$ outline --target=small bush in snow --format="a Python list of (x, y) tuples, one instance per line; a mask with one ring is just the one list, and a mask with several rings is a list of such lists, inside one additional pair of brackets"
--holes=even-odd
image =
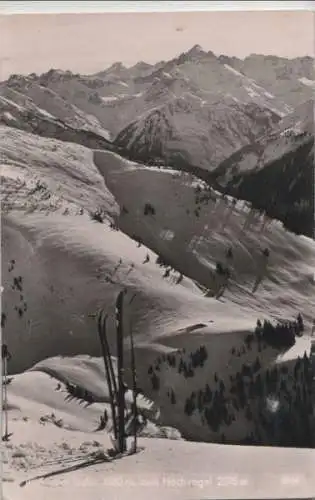
[(97, 222), (102, 223), (104, 222), (104, 218), (105, 218), (103, 210), (99, 209), (96, 210), (90, 213), (90, 215), (91, 219)]

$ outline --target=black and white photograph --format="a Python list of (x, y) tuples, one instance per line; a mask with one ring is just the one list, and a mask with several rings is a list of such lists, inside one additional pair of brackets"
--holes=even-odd
[(1, 451), (3, 500), (127, 500), (164, 500), (312, 498), (315, 494), (315, 253), (314, 210), (314, 13), (310, 10), (219, 10), (159, 12), (0, 13), (1, 50), (0, 73), (1, 268), (1, 320), (2, 372)]

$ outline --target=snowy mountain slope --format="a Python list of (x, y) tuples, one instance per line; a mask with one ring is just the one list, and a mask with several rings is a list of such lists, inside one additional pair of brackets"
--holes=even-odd
[[(273, 128), (277, 121), (277, 116), (285, 117), (292, 112), (292, 108), (254, 80), (245, 75), (223, 60), (215, 57), (213, 53), (205, 53), (199, 46), (167, 63), (144, 81), (147, 86), (150, 77), (150, 85), (143, 93), (157, 101), (163, 96), (168, 96), (169, 100), (164, 105), (160, 105), (140, 116), (119, 133), (114, 142), (122, 147), (122, 152), (139, 161), (152, 162), (162, 159), (174, 162), (182, 167), (189, 165), (209, 170), (209, 163), (215, 166), (223, 160), (220, 148), (227, 158), (240, 143), (236, 140), (231, 140), (231, 128), (236, 136), (240, 133), (243, 137), (247, 135), (242, 126), (240, 131), (236, 130), (230, 115), (235, 108), (241, 108), (250, 119), (246, 123), (249, 130), (253, 130), (253, 135), (259, 136), (269, 132), (278, 134), (278, 127)], [(210, 123), (214, 130), (215, 148), (210, 139), (208, 145), (205, 136)], [(303, 119), (304, 109), (307, 105), (302, 98), (297, 103), (303, 102), (294, 113)], [(226, 105), (227, 118), (222, 117), (219, 111), (223, 101)], [(184, 109), (179, 112), (176, 97), (180, 97), (179, 101)], [(206, 116), (208, 108), (216, 110), (210, 116)], [(211, 159), (210, 152), (214, 151), (212, 155), (218, 155), (218, 159)]]
[[(313, 202), (313, 171), (314, 149), (314, 132), (313, 101), (307, 101), (293, 113), (285, 117), (277, 124), (272, 132), (266, 134), (250, 145), (243, 148), (222, 163), (214, 173), (213, 178), (231, 194), (244, 198), (254, 203), (256, 207), (266, 210), (270, 215), (283, 221), (287, 227), (297, 232), (312, 236), (314, 223), (313, 218), (314, 209)], [(266, 190), (260, 188), (264, 183)]]
[(291, 131), (292, 134), (304, 133), (306, 132), (311, 135), (314, 134), (314, 97), (302, 103), (294, 109), (294, 111), (283, 117), (276, 128), (279, 130), (281, 135), (289, 135)]
[(112, 149), (113, 147), (111, 143), (101, 135), (99, 135), (90, 130), (74, 128), (62, 121), (56, 118), (43, 109), (37, 107), (30, 98), (24, 99), (24, 106), (6, 97), (0, 95), (0, 123), (8, 126), (14, 128), (49, 138), (76, 143), (91, 148), (107, 148)]
[(258, 86), (256, 83), (250, 80), (240, 73), (231, 70), (229, 66), (220, 64), (217, 59), (210, 58), (212, 60), (201, 60), (199, 65), (186, 63), (178, 68), (180, 73), (184, 74), (187, 77), (200, 88), (206, 91), (210, 92), (209, 99), (215, 92), (222, 96), (229, 94), (239, 101), (244, 102), (253, 102), (259, 106), (263, 106), (277, 114), (284, 115), (289, 111), (285, 103), (281, 102), (275, 98), (263, 88)]
[(109, 217), (119, 209), (112, 195), (106, 187), (93, 162), (93, 152), (85, 147), (78, 145), (41, 137), (2, 125), (0, 129), (1, 142), (0, 149), (0, 164), (2, 184), (2, 212), (9, 211), (13, 208), (22, 212), (37, 210), (43, 213), (48, 212), (65, 213), (77, 213), (81, 210), (96, 210), (100, 207), (107, 212)]
[[(165, 72), (175, 79), (178, 78), (184, 78), (199, 89), (204, 95), (204, 99), (211, 103), (227, 95), (231, 95), (236, 101), (245, 102), (253, 102), (260, 106), (264, 107), (280, 115), (284, 115), (288, 113), (290, 109), (285, 102), (277, 98), (256, 82), (219, 58), (211, 51), (205, 52), (200, 46), (196, 45), (186, 52), (166, 63), (156, 71), (150, 75), (142, 79), (143, 83), (153, 82), (153, 78), (158, 78)], [(139, 84), (141, 79), (136, 80)]]
[[(216, 175), (221, 176), (232, 176), (237, 173), (246, 172), (262, 167), (267, 163), (271, 163), (283, 155), (290, 152), (295, 143), (303, 142), (306, 137), (312, 137), (314, 132), (314, 100), (309, 100), (297, 107), (294, 112), (290, 113), (275, 124), (273, 127), (251, 144), (241, 149), (233, 155), (217, 169)], [(260, 162), (257, 158), (261, 156)], [(229, 163), (233, 163), (232, 167)]]
[[(142, 186), (141, 190), (144, 199), (149, 198), (155, 207), (157, 202), (156, 198), (153, 198), (153, 190), (150, 194), (150, 188), (148, 187), (144, 190), (144, 186), (150, 184), (156, 186), (156, 197), (159, 191), (165, 193), (165, 186), (169, 184), (169, 180), (171, 176), (171, 172), (165, 172), (167, 173), (149, 171), (143, 167), (139, 166), (137, 168), (133, 167), (129, 162), (127, 162), (116, 155), (110, 155), (110, 164), (114, 174), (117, 168), (115, 162), (124, 167), (124, 165), (129, 166), (130, 172), (126, 171), (124, 177), (126, 181), (122, 182), (122, 176), (118, 176), (119, 181), (118, 185), (120, 189), (117, 193), (117, 184), (115, 185), (115, 175), (109, 175), (106, 181), (119, 200), (119, 204), (122, 206), (126, 200), (124, 198), (124, 191), (129, 191), (133, 185), (130, 183), (131, 175), (136, 174), (135, 178), (135, 182), (140, 181), (140, 177), (143, 179), (141, 184)], [(190, 186), (186, 187), (186, 180), (184, 177), (183, 181), (177, 177), (173, 181), (173, 186), (171, 185), (170, 195), (170, 199), (173, 199), (173, 204), (176, 199), (176, 190), (180, 190), (183, 206), (189, 206), (191, 202), (191, 209), (194, 205), (194, 194), (193, 190)], [(177, 227), (180, 227), (181, 233), (177, 236), (180, 238), (179, 241), (185, 240), (187, 236), (191, 236), (192, 224), (196, 230), (198, 229), (197, 222), (198, 219), (195, 217), (191, 217), (191, 222), (189, 222), (189, 218), (187, 216), (186, 218), (188, 222), (187, 226), (182, 223), (180, 226), (177, 221)], [(54, 192), (56, 184), (62, 188), (61, 195), (62, 203), (64, 197), (69, 199), (69, 195), (67, 192), (71, 187), (71, 185), (67, 188), (66, 178), (62, 178), (59, 174), (60, 183), (57, 184), (56, 179), (52, 184), (51, 182), (52, 188)], [(41, 177), (44, 181), (44, 182), (48, 183), (50, 177), (43, 177), (43, 174), (47, 176), (52, 176), (51, 165), (51, 160), (48, 159), (48, 164), (50, 165), (50, 169), (46, 174), (42, 167), (40, 170), (35, 170), (35, 177)], [(93, 196), (91, 199), (91, 196), (87, 198), (83, 197), (79, 196), (78, 190), (77, 188), (76, 195), (76, 200), (73, 201), (78, 204), (83, 204), (83, 206), (88, 207), (88, 203), (91, 205), (93, 202)], [(178, 221), (179, 216), (183, 221), (183, 212), (180, 211), (184, 209), (179, 206), (179, 213), (174, 212), (174, 223), (171, 219), (167, 222), (171, 229), (175, 229), (176, 220)], [(6, 163), (16, 166), (14, 168), (16, 177), (23, 174), (16, 171), (17, 165), (17, 160), (11, 157), (9, 162)], [(243, 273), (246, 267), (246, 270), (250, 270), (247, 278), (246, 279), (250, 278), (250, 273), (254, 272), (254, 267), (251, 271), (247, 262), (243, 269), (241, 268)], [(168, 244), (163, 241), (160, 244), (160, 248), (162, 252), (164, 252)], [(79, 164), (76, 164), (74, 161), (72, 168), (78, 168), (77, 165), (83, 165), (88, 160), (81, 160)], [(104, 205), (104, 201), (102, 201), (104, 208), (111, 211), (113, 206), (112, 201), (108, 206)], [(20, 135), (19, 137), (21, 152), (25, 150), (25, 147), (21, 141)], [(7, 176), (9, 181), (10, 177), (8, 176), (9, 168), (7, 167), (4, 171), (4, 175)], [(16, 154), (17, 143), (13, 143), (13, 150)], [(151, 176), (152, 180), (154, 175), (154, 182), (146, 182)], [(185, 192), (188, 192), (190, 194), (190, 198), (185, 198)], [(108, 165), (105, 170), (110, 174), (111, 171)], [(98, 199), (93, 206), (97, 207), (100, 202)], [(27, 136), (25, 139), (29, 141), (34, 136)], [(199, 229), (203, 228), (203, 222), (201, 221), (199, 225)], [(160, 178), (161, 180), (160, 185), (157, 184), (157, 180)], [(70, 191), (71, 195), (70, 199), (74, 197), (74, 193)], [(104, 188), (100, 180), (99, 180), (102, 191)], [(196, 259), (195, 267), (197, 267), (197, 260), (193, 255), (192, 258)], [(303, 244), (299, 251), (299, 252), (303, 252)], [(84, 185), (80, 185), (79, 190), (81, 191)], [(27, 157), (23, 159), (25, 162), (29, 161)], [(90, 192), (91, 188), (89, 187), (85, 189)], [(16, 208), (20, 208), (19, 205), (15, 203)], [(217, 250), (219, 257), (220, 252), (219, 247)], [(18, 200), (18, 197), (13, 193), (14, 197)], [(287, 234), (287, 238), (291, 239), (291, 236)], [(40, 141), (41, 147), (43, 147), (42, 140)], [(57, 173), (58, 163), (55, 168)], [(65, 224), (67, 220), (67, 217), (64, 218)], [(304, 253), (307, 249), (307, 245), (304, 249)], [(138, 212), (138, 218), (141, 213), (142, 212)], [(37, 143), (38, 143), (38, 139), (34, 138)], [(64, 145), (57, 145), (62, 148)], [(128, 208), (130, 209), (129, 203), (127, 203)], [(81, 148), (83, 153), (85, 148)], [(61, 158), (61, 162), (66, 161)], [(87, 158), (89, 158), (90, 156), (89, 152)], [(40, 167), (37, 160), (38, 168)], [(92, 166), (90, 163), (89, 170)], [(124, 186), (124, 182), (126, 183), (126, 187)], [(34, 166), (34, 159), (32, 163)], [(103, 156), (100, 152), (99, 155)], [(71, 148), (73, 146), (67, 146)], [(268, 236), (272, 238), (272, 235)], [(299, 253), (298, 252), (297, 257), (298, 258)], [(204, 269), (203, 265), (201, 269)], [(137, 228), (136, 224), (134, 227)], [(58, 153), (60, 156), (60, 151)], [(64, 190), (66, 194), (63, 193)], [(152, 218), (150, 222), (152, 223)], [(145, 223), (145, 228), (147, 225)], [(290, 246), (293, 244), (291, 242)], [(71, 170), (68, 172), (71, 173)], [(221, 209), (223, 208), (221, 205)], [(117, 177), (117, 171), (116, 174)], [(21, 195), (22, 198), (22, 192)]]
[(177, 98), (190, 98), (200, 100), (200, 95), (204, 100), (203, 94), (198, 87), (187, 79), (181, 76), (174, 78), (166, 72), (159, 73), (159, 77), (155, 77), (150, 84), (142, 85), (135, 89), (134, 93), (126, 96), (117, 96), (114, 98), (102, 97), (104, 104), (108, 107), (109, 113), (115, 113), (115, 118), (116, 122), (112, 124), (113, 136), (115, 136), (131, 122), (136, 118), (155, 109), (159, 106), (170, 102)]
[(253, 79), (277, 98), (285, 102), (294, 108), (305, 101), (313, 98), (312, 88), (307, 85), (303, 79), (310, 81), (314, 81), (314, 58), (309, 56), (290, 59), (271, 55), (267, 56), (259, 54), (252, 54), (243, 60), (220, 55), (219, 59), (221, 63), (230, 65), (236, 70), (247, 76), (249, 79)]
[[(109, 398), (102, 358), (93, 358), (86, 356), (78, 356), (76, 357), (58, 357), (45, 360), (23, 374), (15, 375), (8, 388), (9, 408), (12, 416), (27, 412), (28, 417), (34, 418), (51, 414), (55, 414), (57, 420), (62, 419), (62, 427), (71, 430), (92, 432), (96, 430), (100, 421), (100, 417), (106, 408), (109, 417), (108, 430), (110, 429), (111, 421)], [(146, 415), (148, 419), (155, 419), (155, 410), (153, 402), (139, 394), (137, 398), (139, 411)], [(90, 405), (83, 402), (77, 397), (71, 397), (72, 394), (66, 386), (85, 388), (91, 397)], [(132, 402), (132, 393), (128, 390), (126, 394), (126, 406), (130, 410)], [(150, 423), (151, 431), (155, 426)]]
[[(108, 139), (111, 132), (111, 121), (115, 119), (110, 114), (110, 108), (108, 111), (106, 104), (102, 101), (101, 96), (97, 91), (89, 87), (79, 78), (70, 76), (69, 78), (66, 72), (62, 72), (54, 70), (34, 78), (29, 86), (29, 79), (12, 77), (8, 80), (7, 85), (14, 88), (18, 88), (19, 92), (30, 94), (33, 100), (41, 107), (46, 101), (46, 94), (51, 101), (50, 108), (50, 113), (54, 109), (56, 114), (65, 113), (72, 122), (74, 118), (77, 122), (77, 116), (73, 117), (73, 112), (81, 118), (86, 116), (85, 122), (87, 126), (90, 120), (93, 129), (99, 133), (103, 131)], [(66, 110), (62, 109), (67, 106)]]
[[(156, 105), (160, 102), (164, 102), (167, 96), (158, 96), (155, 92), (151, 97), (142, 94), (144, 88), (134, 85), (132, 77), (129, 75), (126, 81), (121, 79), (120, 70), (120, 64), (113, 65), (113, 69), (109, 71), (109, 76), (105, 78), (103, 87), (91, 88), (88, 76), (83, 78), (77, 75), (65, 76), (63, 72), (53, 70), (43, 75), (39, 76), (39, 83), (52, 90), (64, 99), (80, 109), (86, 114), (96, 117), (102, 127), (109, 131), (113, 137), (130, 121), (135, 117), (151, 107)], [(113, 90), (112, 85), (117, 87)]]
[[(213, 299), (206, 299), (192, 286), (188, 288), (163, 279), (161, 270), (153, 263), (149, 267), (143, 263), (147, 250), (138, 248), (133, 244), (134, 256), (127, 244), (128, 238), (111, 231), (102, 235), (97, 226), (79, 217), (77, 222), (65, 217), (32, 215), (24, 218), (22, 225), (12, 213), (3, 223), (4, 263), (9, 261), (7, 255), (14, 255), (15, 264), (13, 272), (4, 266), (3, 273), (5, 290), (3, 306), (6, 316), (4, 334), (14, 355), (10, 363), (10, 370), (20, 369), (48, 356), (80, 353), (99, 354), (99, 349), (95, 323), (88, 315), (104, 305), (111, 315), (109, 325), (110, 344), (114, 348), (113, 316), (115, 296), (121, 286), (126, 286), (138, 295), (130, 312), (135, 336), (138, 380), (146, 395), (162, 407), (162, 425), (173, 426), (176, 421), (178, 429), (190, 438), (220, 441), (222, 431), (231, 442), (238, 442), (246, 437), (251, 428), (244, 420), (242, 425), (238, 422), (227, 429), (220, 427), (220, 433), (208, 430), (199, 422), (192, 421), (183, 411), (184, 404), (191, 392), (191, 383), (167, 370), (167, 364), (162, 364), (159, 372), (164, 382), (165, 391), (170, 388), (177, 392), (178, 404), (176, 408), (165, 400), (166, 394), (152, 390), (149, 385), (148, 370), (152, 362), (156, 363), (161, 354), (155, 345), (164, 344), (170, 347), (169, 353), (184, 347), (188, 353), (193, 352), (202, 344), (213, 354), (203, 370), (199, 370), (193, 382), (195, 387), (203, 387), (206, 380), (210, 381), (215, 372), (227, 384), (226, 377), (239, 371), (243, 362), (250, 363), (250, 357), (246, 353), (238, 359), (231, 355), (231, 349), (243, 348), (245, 336), (254, 329), (257, 312), (243, 309), (231, 302), (223, 304)], [(266, 349), (260, 355), (261, 363), (274, 363), (279, 355), (278, 350)], [(118, 285), (107, 284), (105, 278), (119, 262), (121, 258), (123, 263), (113, 277)], [(307, 338), (297, 343), (295, 357), (310, 349)], [(22, 285), (19, 290), (7, 287), (16, 275), (22, 276)], [(88, 389), (88, 373), (85, 369), (83, 376)], [(130, 342), (126, 338), (126, 362)], [(64, 418), (64, 409), (59, 408), (60, 418)], [(130, 375), (126, 368), (126, 380), (130, 383)], [(231, 369), (226, 369), (226, 360), (231, 364)], [(62, 374), (62, 364), (57, 368)], [(132, 262), (135, 268), (130, 272)], [(252, 357), (258, 356), (253, 350)]]
[[(233, 266), (237, 283), (232, 279), (226, 298), (237, 301), (239, 296), (252, 310), (259, 309), (277, 316), (277, 311), (284, 311), (286, 316), (294, 302), (296, 310), (303, 310), (307, 316), (311, 317), (313, 288), (312, 276), (314, 265), (314, 241), (300, 238), (286, 231), (278, 221), (270, 222), (269, 229), (265, 230), (263, 220), (258, 214), (250, 215), (249, 210), (239, 201), (234, 208), (230, 200), (224, 200), (220, 194), (208, 189), (201, 182), (186, 174), (165, 169), (149, 168), (123, 159), (114, 153), (97, 151), (94, 155), (94, 161), (104, 178), (106, 184), (124, 209), (119, 218), (119, 227), (128, 234), (133, 235), (162, 256), (172, 265), (206, 287), (212, 287), (213, 270), (217, 261), (224, 261), (224, 252), (229, 245), (233, 245), (235, 256)], [(266, 247), (270, 248), (270, 280), (252, 296), (248, 292), (257, 272), (260, 250)], [(298, 294), (285, 305), (287, 299), (285, 290), (290, 282), (290, 293)], [(148, 202), (154, 209), (154, 213), (145, 215), (145, 206)], [(243, 228), (245, 220), (253, 220), (248, 230)], [(164, 237), (166, 229), (174, 236), (169, 240)], [(198, 201), (203, 195), (206, 201)]]
[[(201, 420), (185, 413), (184, 407), (192, 392), (191, 381), (177, 371), (182, 349), (186, 349), (184, 360), (203, 345), (209, 354), (209, 362), (199, 369), (193, 382), (200, 389), (217, 374), (228, 390), (230, 376), (238, 376), (244, 363), (253, 363), (258, 355), (264, 368), (279, 362), (282, 352), (267, 345), (260, 350), (246, 348), (246, 338), (255, 330), (257, 319), (293, 319), (301, 311), (305, 324), (305, 337), (299, 338), (286, 354), (288, 360), (295, 360), (310, 350), (310, 333), (314, 304), (314, 242), (287, 232), (276, 221), (262, 231), (263, 221), (254, 220), (247, 230), (243, 227), (250, 214), (240, 201), (232, 210), (216, 192), (199, 185), (193, 177), (166, 169), (154, 169), (130, 162), (113, 153), (98, 151), (94, 153), (82, 147), (45, 139), (18, 131), (12, 141), (12, 130), (4, 126), (2, 146), (5, 155), (2, 176), (7, 198), (2, 219), (2, 280), (4, 288), (2, 307), (3, 337), (14, 355), (10, 363), (10, 372), (20, 371), (47, 357), (79, 354), (100, 355), (95, 320), (90, 316), (103, 306), (109, 313), (108, 332), (111, 346), (115, 355), (114, 306), (118, 291), (125, 286), (135, 298), (126, 311), (126, 325), (130, 319), (135, 336), (138, 382), (146, 395), (162, 408), (162, 424), (174, 426), (188, 438), (236, 442), (248, 439), (248, 431), (254, 427), (239, 409), (234, 423), (209, 429)], [(216, 292), (217, 280), (215, 270), (216, 262), (224, 260), (225, 250), (233, 242), (234, 259), (230, 266), (233, 272), (227, 290), (219, 300), (212, 296)], [(101, 204), (105, 217), (111, 217), (115, 224), (99, 223), (79, 209), (94, 210)], [(264, 269), (261, 252), (267, 245), (270, 250), (270, 263), (256, 292), (252, 293), (254, 282)], [(149, 371), (152, 364), (159, 367), (163, 391), (154, 389)], [(176, 270), (166, 273), (159, 263), (158, 254)], [(198, 209), (196, 194), (208, 195), (208, 203)], [(167, 394), (171, 389), (176, 392), (178, 403), (174, 405)], [(260, 399), (256, 400), (252, 412), (257, 420)], [(48, 200), (58, 194), (58, 211)], [(169, 366), (170, 355), (176, 357), (176, 371)], [(195, 281), (210, 289), (206, 297)], [(145, 204), (150, 204), (153, 213), (145, 215)], [(126, 361), (129, 353), (129, 340), (125, 339)], [(39, 176), (44, 187), (39, 188), (35, 181)], [(143, 241), (141, 246), (125, 234)], [(126, 369), (126, 379), (130, 385), (130, 373)], [(20, 177), (21, 191), (16, 189)], [(289, 392), (295, 398), (296, 388)], [(120, 206), (120, 216), (114, 216)], [(271, 440), (267, 431), (265, 441)]]
[(48, 88), (40, 84), (37, 77), (23, 77), (13, 76), (6, 82), (0, 84), (0, 94), (5, 97), (25, 107), (25, 101), (31, 103), (32, 107), (37, 106), (41, 112), (46, 112), (47, 116), (54, 117), (61, 120), (71, 127), (85, 130), (89, 130), (108, 140), (110, 134), (103, 128), (95, 116), (85, 113), (80, 109), (74, 105), (68, 100), (62, 98), (59, 94)]
[[(63, 357), (58, 356), (54, 358), (49, 358), (39, 362), (30, 369), (29, 372), (40, 372), (59, 381), (63, 384), (67, 383), (87, 389), (89, 393), (93, 396), (94, 400), (91, 404), (100, 403), (109, 403), (109, 393), (107, 385), (103, 358), (94, 358), (90, 356), (82, 355), (81, 356)], [(138, 406), (141, 411), (146, 411), (149, 416), (154, 417), (156, 410), (152, 401), (146, 398), (140, 392), (137, 396)], [(125, 396), (126, 405), (130, 408), (132, 401), (132, 391), (127, 389)], [(112, 357), (114, 373), (117, 375), (116, 358)], [(10, 390), (15, 388), (16, 384), (10, 385)], [(20, 381), (23, 378), (17, 376)]]
[[(134, 331), (139, 340), (144, 341), (167, 334), (193, 322), (208, 321), (210, 303), (192, 283), (188, 288), (163, 279), (163, 272), (155, 263), (155, 258), (150, 252), (152, 264), (142, 265), (148, 252), (145, 248), (138, 249), (134, 242), (122, 234), (99, 225), (84, 217), (33, 214), (25, 215), (22, 221), (18, 213), (12, 212), (3, 219), (3, 282), (7, 291), (3, 299), (3, 310), (7, 316), (4, 334), (10, 341), (11, 348), (15, 353), (12, 370), (20, 370), (45, 357), (60, 354), (87, 353), (96, 355), (99, 351), (95, 322), (88, 316), (102, 306), (107, 306), (113, 311), (115, 296), (122, 285), (137, 293), (132, 317)], [(227, 328), (224, 305), (213, 301), (216, 314), (216, 328), (220, 330)], [(239, 317), (239, 329), (245, 330), (255, 323), (255, 314), (247, 319), (232, 307), (235, 314), (235, 328)], [(22, 293), (11, 285), (16, 272), (23, 277), (24, 284)], [(122, 263), (114, 274), (116, 285), (106, 282), (106, 277), (111, 275), (121, 259)], [(20, 329), (29, 332), (21, 344)], [(15, 259), (15, 273), (10, 272), (10, 262)], [(110, 322), (110, 337), (113, 341), (113, 326)], [(22, 314), (17, 310), (22, 306)]]
[(133, 121), (138, 116), (170, 101), (177, 97), (182, 97), (185, 93), (195, 95), (200, 95), (199, 89), (185, 78), (178, 77), (173, 79), (168, 73), (162, 72), (158, 78), (154, 78), (151, 84), (143, 86), (134, 86), (133, 92), (119, 93), (115, 95), (101, 95), (101, 90), (98, 90), (102, 102), (102, 106), (106, 112), (104, 119), (108, 120), (108, 127), (112, 132), (114, 138), (128, 123)]
[(305, 77), (301, 77), (300, 79), (299, 77), (299, 81), (305, 85), (312, 88), (313, 90), (315, 87), (315, 80), (311, 80), (311, 79)]
[(153, 73), (158, 66), (149, 64), (143, 61), (139, 61), (138, 63), (128, 68), (119, 62), (115, 63), (105, 70), (99, 72), (94, 75), (86, 76), (84, 80), (89, 87), (95, 80), (98, 82), (97, 86), (98, 90), (101, 95), (110, 95), (111, 92), (114, 95), (134, 93), (140, 90), (143, 90), (144, 86), (137, 84), (138, 79), (142, 84), (142, 79), (147, 77)]
[(190, 93), (184, 93), (181, 98), (176, 98), (148, 112), (122, 130), (115, 139), (114, 143), (133, 159), (143, 162), (154, 161), (159, 158), (167, 164), (175, 165), (179, 162), (209, 171), (217, 167), (219, 163), (241, 147), (254, 141), (256, 137), (272, 127), (279, 119), (278, 115), (261, 108), (253, 104), (243, 105), (225, 100), (220, 101), (212, 105)]
[(176, 97), (181, 97), (184, 93), (196, 95), (197, 96), (200, 91), (198, 87), (191, 82), (190, 82), (188, 78), (182, 77), (180, 75), (175, 78), (172, 77), (169, 73), (162, 71), (159, 76), (155, 78), (150, 86), (143, 92), (143, 96), (146, 101), (151, 101), (151, 103), (156, 103), (161, 102), (161, 97), (165, 96), (169, 100)]

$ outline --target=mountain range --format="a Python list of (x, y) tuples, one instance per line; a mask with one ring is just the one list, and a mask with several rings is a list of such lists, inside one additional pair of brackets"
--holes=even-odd
[[(110, 149), (132, 160), (152, 165), (164, 165), (191, 172), (210, 182), (222, 182), (221, 188), (238, 195), (253, 202), (252, 183), (257, 177), (248, 175), (248, 169), (256, 172), (259, 164), (259, 184), (265, 177), (264, 163), (281, 162), (282, 155), (293, 153), (300, 141), (313, 141), (313, 95), (315, 82), (312, 57), (289, 58), (253, 54), (243, 59), (216, 54), (196, 46), (169, 61), (148, 64), (142, 61), (129, 68), (118, 62), (94, 75), (84, 75), (53, 69), (41, 75), (13, 75), (0, 85), (0, 119), (2, 123), (44, 136), (82, 144), (92, 148)], [(307, 221), (301, 231), (309, 236), (312, 232), (312, 202), (306, 203), (300, 194), (302, 187), (285, 200), (281, 210), (271, 210), (270, 214), (279, 218), (297, 232), (302, 217), (306, 216)], [(298, 173), (293, 166), (292, 175), (305, 185), (310, 185), (310, 166)], [(297, 165), (308, 164), (312, 149), (302, 148)], [(284, 184), (282, 170), (277, 167), (273, 171), (278, 172), (273, 181), (276, 190)], [(290, 225), (292, 199), (297, 212), (303, 204), (302, 212), (294, 224)], [(236, 167), (233, 163), (246, 153), (246, 160)], [(259, 204), (260, 208), (270, 211), (270, 206), (264, 202)], [(241, 179), (246, 170), (246, 183)], [(295, 130), (289, 138), (290, 130)]]

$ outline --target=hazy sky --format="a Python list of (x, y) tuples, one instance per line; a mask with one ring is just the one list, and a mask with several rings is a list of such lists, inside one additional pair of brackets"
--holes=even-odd
[(253, 11), (249, 12), (200, 12), (101, 14), (37, 14), (0, 16), (1, 48), (0, 80), (12, 73), (44, 72), (51, 68), (68, 69), (76, 72), (91, 73), (104, 69), (114, 62), (120, 61), (127, 65), (131, 65), (139, 61), (154, 62), (171, 58), (197, 44), (201, 45), (205, 50), (211, 50), (216, 54), (225, 54), (243, 57), (251, 53), (272, 54), (289, 57), (314, 54), (314, 14), (309, 11)]

